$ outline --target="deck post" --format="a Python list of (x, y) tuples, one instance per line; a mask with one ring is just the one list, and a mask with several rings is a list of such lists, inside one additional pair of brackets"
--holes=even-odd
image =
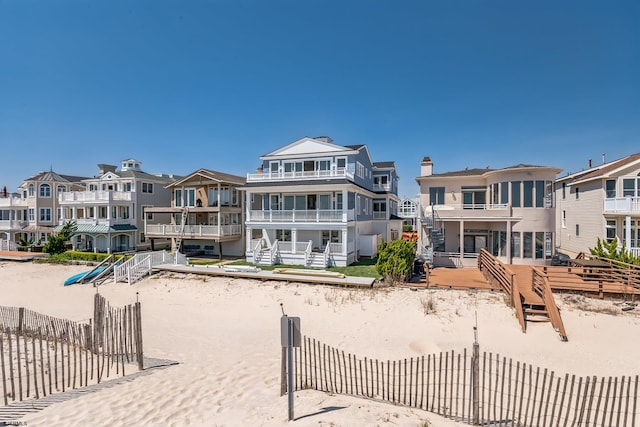
[(474, 327), (474, 331), (475, 339), (473, 346), (473, 353), (471, 361), (472, 363), (472, 373), (471, 377), (472, 385), (471, 383), (472, 391), (472, 425), (480, 425), (479, 412), (480, 414), (479, 395), (479, 344), (477, 340), (477, 327)]

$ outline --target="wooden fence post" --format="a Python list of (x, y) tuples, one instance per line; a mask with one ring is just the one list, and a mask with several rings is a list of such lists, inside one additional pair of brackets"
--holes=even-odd
[(141, 305), (138, 301), (135, 303), (136, 319), (136, 326), (135, 330), (136, 336), (135, 340), (136, 342), (136, 355), (138, 362), (138, 370), (144, 370), (143, 355), (143, 341), (142, 336), (141, 313)]
[(472, 425), (480, 425), (479, 413), (480, 409), (479, 402), (479, 345), (476, 339), (473, 345), (472, 366), (472, 373), (471, 377), (472, 385)]

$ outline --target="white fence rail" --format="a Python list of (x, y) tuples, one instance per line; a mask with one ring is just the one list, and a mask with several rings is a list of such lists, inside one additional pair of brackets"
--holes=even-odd
[(126, 281), (130, 285), (134, 283), (147, 274), (150, 274), (154, 266), (158, 265), (171, 263), (186, 264), (188, 259), (182, 253), (170, 254), (166, 251), (158, 251), (156, 252), (150, 252), (138, 253), (128, 260), (114, 268), (114, 282)]

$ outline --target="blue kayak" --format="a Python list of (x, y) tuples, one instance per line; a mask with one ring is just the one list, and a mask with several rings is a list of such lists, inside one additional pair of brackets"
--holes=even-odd
[(92, 272), (88, 275), (87, 276), (88, 271), (82, 272), (69, 277), (64, 283), (64, 286), (68, 286), (78, 282), (79, 281), (84, 278), (86, 279), (90, 279), (96, 276), (100, 273), (105, 270), (106, 267), (100, 267), (93, 270), (89, 270)]

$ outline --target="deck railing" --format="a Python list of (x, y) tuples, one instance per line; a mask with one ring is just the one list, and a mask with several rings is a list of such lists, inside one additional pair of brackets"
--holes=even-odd
[(247, 174), (247, 182), (281, 181), (282, 180), (300, 180), (319, 179), (339, 177), (346, 177), (351, 179), (355, 178), (353, 172), (345, 168), (337, 168), (339, 169), (327, 170), (295, 171), (288, 172), (280, 171), (274, 171), (266, 170), (262, 173)]
[(223, 225), (219, 226), (215, 225), (185, 225), (184, 229), (184, 233), (181, 233), (181, 226), (173, 224), (147, 224), (145, 228), (145, 234), (148, 236), (153, 236), (174, 237), (181, 235), (184, 239), (217, 237), (232, 236), (240, 236), (242, 233), (242, 226), (238, 224), (230, 225)]
[(263, 222), (304, 223), (348, 222), (355, 219), (355, 212), (352, 208), (351, 210), (253, 210), (249, 211), (248, 221)]
[(640, 197), (621, 197), (617, 198), (608, 198), (604, 200), (604, 212), (640, 212)]

